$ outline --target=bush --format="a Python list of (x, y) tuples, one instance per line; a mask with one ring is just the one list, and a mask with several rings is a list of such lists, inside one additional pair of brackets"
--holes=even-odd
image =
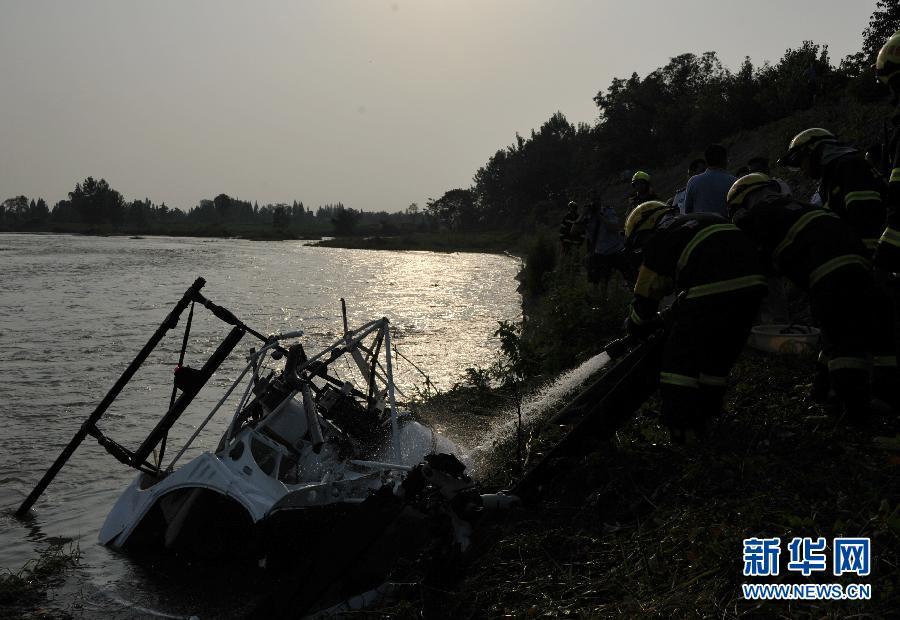
[(525, 297), (542, 294), (548, 286), (545, 281), (548, 274), (556, 269), (558, 261), (556, 244), (551, 240), (547, 234), (541, 234), (536, 237), (526, 254), (522, 278), (523, 293)]
[(555, 271), (543, 274), (541, 282), (545, 289), (544, 295), (531, 300), (521, 332), (522, 348), (539, 364), (538, 373), (553, 373), (573, 366), (601, 350), (608, 341), (619, 336), (631, 294), (617, 273), (609, 284), (609, 298), (604, 300), (603, 291), (588, 282), (584, 272), (576, 263), (558, 266)]

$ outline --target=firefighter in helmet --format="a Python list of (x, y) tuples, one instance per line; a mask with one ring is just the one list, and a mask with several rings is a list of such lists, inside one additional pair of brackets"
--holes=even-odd
[[(900, 349), (900, 107), (892, 116), (893, 133), (889, 145), (882, 149), (882, 159), (890, 163), (886, 196), (886, 220), (883, 232), (879, 239), (875, 254), (876, 275), (883, 289), (893, 302), (894, 344)], [(894, 104), (900, 103), (900, 31), (892, 35), (881, 49), (876, 59), (875, 70), (877, 78), (892, 89)]]
[[(894, 129), (889, 146), (884, 156), (890, 160), (891, 167), (887, 193), (887, 215), (886, 226), (878, 242), (875, 258), (877, 266), (885, 272), (896, 274), (900, 272), (900, 107), (891, 118)], [(875, 68), (877, 79), (891, 88), (895, 101), (900, 101), (900, 31), (892, 35), (881, 49), (877, 57)]]
[(824, 128), (809, 128), (799, 133), (791, 140), (788, 151), (778, 160), (778, 164), (800, 170), (808, 177), (819, 182), (819, 191), (823, 206), (844, 219), (872, 255), (884, 230), (885, 210), (882, 200), (883, 181), (862, 153), (854, 148), (840, 144), (836, 136)]
[[(870, 375), (872, 359), (876, 364), (871, 386), (875, 397), (896, 406), (899, 384), (893, 341), (884, 332), (890, 333), (891, 319), (869, 267), (867, 250), (845, 221), (829, 210), (798, 201), (782, 193), (778, 182), (761, 173), (753, 173), (738, 179), (727, 194), (727, 204), (731, 220), (752, 239), (760, 250), (766, 268), (786, 277), (796, 286), (808, 293), (812, 311), (822, 328), (826, 344), (827, 374), (848, 423), (863, 423), (869, 418)], [(823, 386), (827, 393), (828, 382)]]
[(766, 281), (756, 249), (743, 232), (720, 216), (707, 213), (680, 215), (677, 210), (659, 201), (650, 201), (637, 206), (629, 215), (625, 224), (626, 244), (641, 253), (642, 259), (626, 328), (637, 337), (652, 333), (658, 325), (658, 309), (661, 299), (671, 293), (679, 293), (679, 299), (672, 311), (672, 327), (664, 347), (660, 376), (662, 403), (661, 420), (669, 429), (673, 442), (680, 443), (693, 436), (703, 436), (711, 418), (721, 410), (728, 374), (744, 344), (766, 289)]
[(637, 171), (632, 175), (631, 183), (633, 191), (629, 198), (629, 208), (632, 209), (644, 202), (657, 199), (657, 197), (653, 192), (651, 184), (651, 177), (647, 172), (641, 171)]

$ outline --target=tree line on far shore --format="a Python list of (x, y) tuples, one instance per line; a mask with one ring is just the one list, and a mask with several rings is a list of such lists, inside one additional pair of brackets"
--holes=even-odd
[(816, 105), (852, 100), (870, 102), (887, 96), (886, 88), (875, 81), (870, 68), (883, 42), (900, 27), (900, 0), (880, 0), (863, 34), (862, 50), (832, 65), (827, 46), (804, 40), (799, 47), (788, 49), (778, 63), (755, 66), (748, 56), (736, 72), (724, 67), (715, 52), (680, 55), (643, 77), (616, 78), (593, 98), (599, 112), (597, 123), (573, 125), (558, 111), (527, 138), (516, 133), (514, 144), (497, 151), (475, 173), (471, 187), (451, 189), (437, 199), (430, 198), (422, 209), (415, 203), (396, 213), (360, 211), (339, 203), (308, 209), (300, 202), (260, 205), (221, 194), (184, 212), (146, 199), (128, 202), (103, 179), (87, 178), (51, 209), (42, 198), (13, 197), (0, 204), (0, 230), (116, 231), (222, 235), (264, 230), (268, 236), (387, 234), (452, 229), (460, 232), (531, 230), (548, 211), (562, 206), (568, 197), (584, 198), (632, 169), (657, 167), (688, 151), (700, 152), (708, 144), (740, 131), (750, 130)]
[(66, 200), (60, 200), (51, 209), (43, 198), (31, 199), (21, 195), (0, 202), (0, 231), (27, 232), (51, 231), (56, 232), (190, 234), (218, 236), (236, 234), (278, 237), (336, 235), (352, 235), (361, 231), (373, 233), (392, 234), (399, 232), (434, 230), (436, 222), (432, 221), (413, 204), (400, 213), (366, 212), (345, 207), (341, 202), (321, 205), (314, 211), (305, 207), (302, 201), (262, 205), (221, 194), (210, 200), (202, 200), (187, 212), (161, 204), (155, 204), (149, 199), (128, 201), (104, 179), (89, 177), (77, 184)]

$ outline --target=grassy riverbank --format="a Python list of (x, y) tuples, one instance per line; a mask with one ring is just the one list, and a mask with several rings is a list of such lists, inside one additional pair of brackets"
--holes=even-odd
[[(715, 424), (710, 440), (686, 448), (670, 444), (654, 418), (655, 403), (651, 402), (615, 438), (569, 469), (542, 503), (517, 510), (491, 523), (482, 523), (475, 547), (456, 584), (422, 588), (422, 602), (403, 604), (390, 610), (393, 615), (466, 618), (505, 617), (783, 617), (889, 617), (900, 605), (900, 457), (897, 425), (847, 429), (803, 397), (813, 365), (812, 356), (772, 356), (747, 350), (735, 369), (725, 413)], [(847, 536), (872, 538), (873, 572), (868, 578), (835, 578), (829, 573), (807, 578), (786, 571), (787, 541), (796, 536), (827, 537)], [(753, 602), (742, 599), (740, 583), (871, 583), (874, 598), (858, 602)], [(742, 539), (752, 537), (781, 537), (783, 544), (781, 577), (767, 579), (742, 578)], [(472, 387), (440, 398), (437, 404), (446, 412), (455, 399), (462, 416), (484, 416), (498, 395), (476, 397)], [(498, 447), (497, 458), (511, 466), (515, 451), (511, 439)]]
[[(746, 349), (734, 369), (724, 415), (715, 421), (711, 439), (689, 447), (672, 445), (654, 417), (659, 404), (652, 398), (611, 441), (598, 444), (593, 454), (570, 464), (541, 503), (511, 512), (478, 528), (474, 548), (459, 568), (457, 581), (422, 586), (421, 600), (382, 610), (398, 617), (681, 617), (889, 617), (900, 605), (900, 425), (895, 420), (861, 429), (847, 428), (805, 397), (815, 364), (812, 355), (769, 355)], [(629, 293), (613, 285), (608, 298), (588, 283), (575, 262), (564, 262), (547, 243), (531, 248), (522, 278), (526, 304), (519, 352), (537, 361), (536, 376), (522, 388), (527, 391), (563, 369), (578, 365), (618, 334)], [(419, 414), (436, 425), (465, 429), (456, 436), (465, 445), (483, 444), (485, 428), (495, 426), (498, 411), (510, 416), (516, 404), (511, 389), (487, 386), (488, 369), (473, 368), (462, 386), (423, 403)], [(831, 540), (835, 537), (868, 537), (872, 540), (873, 572), (866, 578), (833, 577), (830, 572), (806, 578), (786, 570), (789, 540), (806, 536)], [(874, 595), (871, 601), (753, 602), (742, 598), (741, 583), (834, 583), (870, 583)], [(485, 492), (508, 488), (517, 475), (517, 444), (512, 430), (481, 459), (479, 476)], [(775, 578), (754, 579), (742, 577), (742, 540), (751, 537), (782, 538), (781, 575)], [(524, 445), (532, 454), (546, 447), (540, 433), (542, 422), (554, 413), (552, 409), (523, 427)]]

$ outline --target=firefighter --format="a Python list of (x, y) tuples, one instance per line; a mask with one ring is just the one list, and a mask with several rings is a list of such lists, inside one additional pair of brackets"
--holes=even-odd
[[(822, 128), (812, 128), (799, 133), (791, 142), (788, 152), (778, 161), (783, 165), (800, 168), (808, 177), (819, 180), (819, 189), (823, 207), (832, 210), (846, 222), (866, 247), (869, 258), (874, 259), (876, 250), (885, 230), (886, 212), (882, 197), (887, 193), (883, 180), (861, 153), (855, 149), (840, 145), (832, 133)], [(885, 272), (879, 269), (874, 274), (881, 294), (872, 301), (878, 304), (879, 324), (890, 323), (892, 328), (880, 336), (891, 342), (891, 351), (896, 348), (897, 341), (896, 320), (895, 297)], [(875, 356), (876, 375), (890, 374), (894, 371), (888, 365), (897, 363), (887, 356)], [(828, 371), (822, 367), (817, 385), (822, 386)], [(820, 397), (828, 390), (819, 390)]]
[(800, 170), (808, 177), (819, 182), (819, 190), (823, 207), (831, 210), (844, 220), (861, 240), (871, 255), (875, 250), (884, 229), (885, 209), (882, 200), (883, 182), (862, 153), (852, 147), (841, 145), (834, 134), (823, 128), (810, 128), (799, 133), (791, 141), (787, 153), (778, 160), (778, 164)]
[[(813, 313), (821, 325), (826, 345), (827, 375), (849, 423), (863, 423), (869, 417), (870, 374), (872, 359), (876, 362), (871, 386), (875, 396), (892, 405), (897, 405), (898, 380), (895, 351), (891, 337), (891, 319), (870, 269), (867, 250), (847, 224), (832, 211), (793, 199), (782, 193), (778, 182), (760, 172), (739, 178), (728, 192), (727, 201), (730, 217), (759, 247), (766, 267), (788, 278), (795, 285), (808, 293)], [(827, 391), (828, 382), (818, 385)]]
[(643, 258), (634, 289), (634, 295), (626, 327), (637, 338), (653, 332), (659, 321), (657, 311), (663, 296), (675, 292), (680, 295), (672, 311), (672, 328), (664, 347), (659, 379), (662, 401), (661, 420), (668, 427), (673, 442), (682, 443), (693, 436), (702, 437), (711, 418), (721, 410), (728, 374), (747, 338), (766, 288), (766, 281), (758, 255), (752, 243), (737, 227), (718, 215), (705, 213), (680, 215), (677, 210), (658, 201), (649, 201), (638, 206), (629, 215), (625, 224), (626, 244), (641, 253)]
[(643, 171), (636, 171), (632, 177), (631, 183), (633, 190), (629, 197), (629, 210), (647, 201), (654, 200), (658, 197), (653, 192), (651, 185), (651, 178), (649, 174)]
[[(890, 142), (881, 149), (882, 160), (889, 165), (888, 184), (886, 195), (886, 226), (879, 240), (875, 255), (876, 276), (893, 303), (894, 338), (895, 346), (900, 350), (900, 106), (895, 111), (891, 119), (893, 130)], [(900, 32), (896, 32), (888, 40), (879, 52), (875, 66), (876, 77), (892, 90), (894, 105), (900, 103)]]
[(569, 255), (580, 246), (583, 240), (583, 233), (575, 229), (575, 225), (578, 219), (578, 204), (574, 201), (569, 201), (567, 212), (560, 224), (559, 231), (559, 238), (562, 249), (563, 255)]
[[(900, 273), (900, 108), (899, 106), (892, 117), (893, 133), (884, 158), (890, 158), (891, 167), (886, 198), (887, 206), (886, 227), (879, 240), (875, 256), (876, 266), (888, 273), (896, 274)], [(877, 78), (883, 83), (889, 86), (894, 96), (895, 102), (900, 102), (900, 31), (893, 34), (881, 49), (877, 57), (875, 68)]]

